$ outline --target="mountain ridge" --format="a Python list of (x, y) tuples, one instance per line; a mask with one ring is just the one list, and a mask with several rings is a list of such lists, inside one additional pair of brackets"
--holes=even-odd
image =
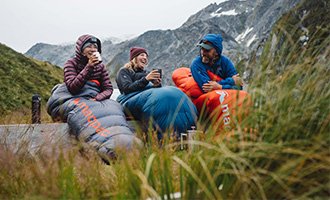
[[(275, 2), (268, 0), (262, 0), (258, 1), (250, 0), (243, 1), (239, 0), (233, 0), (220, 3), (213, 3), (202, 9), (198, 12), (190, 16), (187, 21), (183, 23), (181, 27), (171, 30), (150, 30), (134, 38), (115, 44), (109, 40), (102, 41), (102, 56), (108, 69), (113, 82), (117, 71), (126, 63), (129, 61), (129, 48), (133, 46), (139, 46), (147, 49), (149, 54), (148, 65), (149, 69), (156, 68), (162, 68), (164, 72), (163, 80), (165, 85), (171, 84), (171, 74), (177, 68), (183, 66), (189, 67), (194, 57), (199, 54), (199, 50), (195, 47), (198, 41), (207, 33), (222, 34), (224, 47), (223, 54), (231, 59), (234, 64), (243, 58), (248, 56), (268, 35), (275, 23), (282, 15), (282, 14), (295, 7), (301, 0), (279, 0)], [(41, 47), (37, 45), (33, 46), (25, 55), (39, 60), (47, 60), (52, 63), (57, 65), (63, 67), (65, 61), (74, 55), (74, 44), (71, 46), (54, 46), (48, 47), (44, 45)]]

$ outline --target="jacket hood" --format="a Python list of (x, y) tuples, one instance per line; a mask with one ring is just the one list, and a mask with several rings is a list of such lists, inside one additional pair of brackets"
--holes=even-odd
[(222, 36), (220, 35), (212, 34), (208, 34), (204, 36), (200, 41), (200, 43), (205, 39), (210, 42), (211, 42), (214, 47), (219, 54), (220, 56), (222, 53), (223, 48), (222, 41)]
[(99, 39), (92, 35), (85, 34), (87, 35), (83, 35), (79, 37), (76, 43), (76, 47), (75, 54), (76, 52), (76, 57), (81, 60), (88, 60), (87, 56), (83, 54), (81, 49), (84, 44), (91, 38), (96, 38), (97, 40), (98, 50), (101, 54), (101, 43)]

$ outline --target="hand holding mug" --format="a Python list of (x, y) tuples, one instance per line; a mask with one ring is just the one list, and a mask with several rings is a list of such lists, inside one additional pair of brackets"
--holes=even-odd
[(146, 80), (151, 81), (159, 79), (161, 80), (161, 75), (158, 70), (154, 70), (152, 71), (146, 76)]
[(103, 61), (102, 60), (101, 56), (99, 52), (94, 52), (89, 58), (88, 64), (91, 66), (94, 66), (99, 63)]
[(94, 52), (93, 55), (95, 55), (98, 59), (99, 63), (103, 62), (102, 61), (102, 58), (100, 53), (98, 52)]
[(160, 80), (162, 77), (162, 69), (153, 69), (153, 71), (156, 71), (159, 75)]

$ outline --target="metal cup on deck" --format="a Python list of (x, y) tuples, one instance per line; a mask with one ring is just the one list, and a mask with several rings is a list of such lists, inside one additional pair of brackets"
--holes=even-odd
[[(187, 133), (181, 133), (181, 147), (180, 145), (181, 150), (185, 149), (189, 149), (190, 151), (194, 151), (196, 145), (191, 142), (192, 141), (201, 141), (199, 140), (203, 139), (204, 135), (203, 131), (197, 130), (196, 131), (194, 126), (193, 125), (192, 130), (187, 130)], [(184, 141), (186, 141), (189, 143), (187, 144), (183, 144)]]

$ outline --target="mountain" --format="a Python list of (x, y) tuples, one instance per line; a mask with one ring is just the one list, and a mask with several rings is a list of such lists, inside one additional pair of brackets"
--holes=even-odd
[[(231, 59), (235, 63), (246, 57), (265, 40), (272, 29), (276, 21), (285, 13), (296, 6), (302, 0), (279, 0), (275, 1), (269, 0), (231, 0), (219, 4), (213, 3), (193, 15), (180, 27), (174, 30), (154, 30), (148, 31), (137, 37), (120, 43), (114, 43), (109, 40), (102, 41), (102, 48), (104, 63), (106, 63), (113, 81), (117, 72), (123, 65), (129, 61), (129, 47), (136, 46), (146, 48), (149, 54), (148, 65), (149, 69), (158, 68), (162, 68), (164, 85), (171, 84), (171, 74), (177, 68), (183, 66), (189, 67), (194, 57), (199, 54), (199, 49), (195, 46), (203, 36), (208, 33), (214, 33), (223, 35), (223, 54)], [(44, 44), (36, 44), (24, 55), (41, 60), (47, 60), (55, 65), (63, 66), (65, 61), (70, 57), (69, 54), (73, 55), (74, 51), (71, 46), (48, 46)], [(243, 75), (244, 69), (238, 69), (239, 73)]]
[(251, 81), (256, 75), (254, 71), (259, 62), (260, 63), (265, 66), (274, 66), (277, 73), (290, 66), (300, 64), (303, 66), (315, 65), (316, 63), (327, 62), (330, 58), (329, 53), (330, 34), (330, 30), (329, 26), (330, 22), (330, 15), (326, 14), (330, 12), (330, 4), (329, 0), (311, 1), (307, 0), (303, 0), (299, 5), (287, 12), (276, 22), (272, 31), (268, 36), (268, 39), (263, 41), (251, 52), (246, 60), (239, 62), (245, 62), (244, 74), (245, 73), (244, 79), (247, 82)]
[[(43, 61), (48, 61), (55, 65), (61, 66), (63, 68), (65, 62), (70, 58), (75, 56), (75, 43), (73, 42), (72, 44), (54, 45), (42, 43), (38, 43), (31, 47), (24, 55), (28, 56), (35, 59)], [(107, 52), (112, 49), (113, 49), (116, 44), (123, 42), (132, 38), (134, 38), (134, 35), (126, 35), (122, 37), (124, 38), (113, 37), (105, 38), (103, 43), (102, 41), (102, 50), (103, 52)], [(110, 61), (108, 58), (110, 56), (106, 56), (102, 56), (104, 62), (106, 63)]]
[(54, 45), (42, 43), (37, 43), (28, 50), (24, 55), (28, 56), (37, 60), (44, 61), (48, 61), (55, 65), (60, 66), (63, 68), (63, 66), (67, 59), (72, 57), (75, 56), (75, 44), (59, 45)]
[(63, 82), (63, 71), (60, 67), (53, 65), (47, 61), (44, 62), (29, 58), (0, 43), (0, 114), (6, 111), (19, 109), (23, 107), (30, 108), (31, 106), (31, 99), (33, 94), (40, 94), (43, 103), (44, 105), (47, 101), (54, 85)]

